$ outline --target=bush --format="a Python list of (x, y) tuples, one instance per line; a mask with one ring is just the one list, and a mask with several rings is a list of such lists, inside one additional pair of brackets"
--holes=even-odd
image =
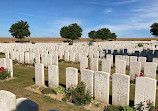
[(88, 90), (87, 92), (85, 88), (86, 87), (85, 83), (81, 82), (79, 83), (78, 83), (77, 87), (71, 87), (67, 89), (65, 97), (61, 100), (66, 101), (68, 100), (72, 102), (73, 103), (78, 106), (83, 105), (90, 104), (91, 102), (92, 97), (91, 96)]
[(7, 78), (8, 77), (10, 77), (10, 75), (6, 69), (3, 68), (5, 67), (1, 67), (0, 70), (0, 80), (3, 80)]
[(5, 55), (5, 53), (1, 52), (0, 51), (0, 55)]
[(89, 41), (88, 45), (91, 46), (93, 45), (93, 42), (91, 41)]
[(13, 59), (13, 64), (15, 64), (19, 63), (17, 59), (15, 59), (14, 61)]
[(35, 42), (32, 42), (32, 44), (35, 44)]
[(6, 43), (10, 43), (7, 41), (3, 42)]
[(122, 107), (120, 106), (111, 105), (107, 106), (108, 107), (104, 110), (107, 111), (121, 111)]
[(56, 94), (64, 93), (65, 92), (65, 88), (61, 86), (56, 87), (58, 88), (53, 89), (53, 92)]
[(73, 45), (73, 42), (70, 42), (69, 45)]
[(138, 43), (138, 47), (143, 47), (143, 44), (142, 43)]
[(60, 62), (64, 61), (64, 59), (59, 59), (58, 62)]
[(48, 94), (53, 93), (53, 90), (49, 88), (45, 88), (40, 92), (43, 94)]
[(99, 102), (95, 102), (92, 104), (96, 107), (100, 107), (102, 104)]

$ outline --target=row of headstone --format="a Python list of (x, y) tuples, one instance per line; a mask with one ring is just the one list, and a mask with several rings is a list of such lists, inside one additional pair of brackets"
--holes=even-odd
[[(91, 95), (97, 100), (102, 102), (106, 104), (109, 104), (109, 75), (110, 74), (102, 71), (97, 71), (95, 72), (91, 70), (85, 69), (84, 68), (81, 72), (81, 81), (82, 81), (86, 83), (86, 89), (89, 90)], [(114, 105), (125, 106), (129, 105), (130, 84), (130, 76), (116, 73), (112, 75), (112, 104)], [(149, 100), (155, 104), (156, 92), (156, 80), (151, 78), (145, 77), (138, 77), (136, 78), (135, 93), (135, 105), (137, 105), (145, 101), (145, 102), (149, 101)], [(153, 87), (150, 87), (151, 86)]]
[(20, 98), (16, 99), (16, 95), (8, 91), (2, 90), (0, 90), (0, 102), (1, 100), (0, 105), (0, 111), (39, 111), (39, 105), (36, 103), (26, 98)]
[(6, 69), (10, 75), (11, 79), (13, 76), (13, 61), (11, 59), (1, 58), (0, 59), (0, 67), (4, 67), (4, 69)]

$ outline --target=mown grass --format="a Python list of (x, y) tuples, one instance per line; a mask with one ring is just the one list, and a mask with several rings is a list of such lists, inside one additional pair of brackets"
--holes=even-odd
[[(27, 90), (24, 88), (26, 87), (34, 84), (35, 70), (33, 66), (28, 66), (16, 64), (14, 64), (14, 77), (16, 77), (17, 78), (9, 81), (1, 82), (0, 83), (0, 90), (7, 90), (13, 93), (17, 96), (17, 98), (21, 97), (25, 97), (32, 100), (38, 104), (39, 104), (40, 108), (40, 111), (56, 110), (63, 111), (85, 111), (85, 109), (81, 107), (73, 106), (75, 105), (70, 105), (62, 101), (59, 101), (43, 95), (42, 94), (38, 94)], [(64, 86), (66, 83), (66, 67), (74, 67), (78, 69), (79, 69), (80, 65), (75, 63), (69, 62), (64, 62), (66, 63), (59, 62), (59, 83)], [(133, 104), (135, 93), (135, 85), (130, 84), (130, 105), (134, 105)], [(48, 75), (48, 69), (45, 69), (45, 79), (47, 85)], [(111, 104), (112, 90), (112, 83), (110, 80), (110, 102)], [(111, 73), (112, 75), (115, 71), (115, 67), (113, 67)], [(101, 70), (101, 63), (99, 63), (99, 70)], [(158, 105), (158, 100), (156, 100), (156, 105)], [(0, 55), (1, 58), (5, 56), (4, 55)], [(158, 90), (157, 93), (156, 98), (158, 98)], [(79, 74), (79, 82), (80, 80), (80, 72)], [(127, 75), (129, 73), (128, 69), (127, 71)], [(157, 79), (158, 81), (158, 77), (157, 75)]]

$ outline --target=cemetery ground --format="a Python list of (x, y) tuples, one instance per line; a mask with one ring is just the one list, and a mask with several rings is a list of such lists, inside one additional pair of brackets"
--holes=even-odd
[[(80, 107), (73, 105), (68, 104), (62, 101), (59, 101), (55, 99), (49, 97), (42, 94), (40, 94), (30, 91), (26, 90), (26, 87), (33, 85), (34, 85), (35, 70), (33, 66), (31, 65), (30, 65), (14, 64), (14, 75), (15, 79), (7, 81), (0, 81), (0, 89), (9, 91), (13, 93), (17, 96), (17, 98), (21, 97), (25, 97), (32, 100), (38, 104), (40, 109), (40, 111), (46, 111), (54, 109), (54, 110), (67, 111), (84, 111), (87, 110), (82, 107)], [(64, 86), (66, 83), (66, 68), (69, 67), (73, 67), (78, 69), (78, 70), (80, 69), (80, 65), (76, 63), (68, 62), (59, 62), (59, 81), (60, 85)], [(135, 90), (135, 86), (136, 85), (132, 84), (130, 86), (130, 105), (131, 107), (134, 103)], [(110, 80), (110, 105), (112, 102), (112, 97), (111, 99), (112, 93), (112, 83)], [(47, 82), (48, 78), (48, 71), (45, 67), (45, 79)], [(156, 106), (158, 106), (158, 90), (157, 88), (156, 101)], [(111, 71), (111, 74), (113, 74), (115, 70), (114, 66)], [(101, 62), (99, 62), (99, 71), (101, 71)], [(4, 56), (1, 52), (0, 54), (0, 58), (4, 58)], [(126, 74), (129, 74), (129, 70), (127, 67)], [(79, 81), (80, 79), (80, 72), (79, 74)], [(158, 79), (158, 74), (157, 76), (157, 81)]]

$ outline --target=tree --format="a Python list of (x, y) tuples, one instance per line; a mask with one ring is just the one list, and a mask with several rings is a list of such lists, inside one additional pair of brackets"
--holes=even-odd
[(111, 33), (111, 37), (109, 38), (114, 39), (116, 40), (117, 36), (115, 33)]
[(89, 38), (93, 39), (93, 41), (97, 38), (97, 34), (96, 33), (98, 32), (93, 30), (88, 33)]
[(156, 37), (158, 36), (158, 23), (154, 23), (149, 27), (151, 27), (150, 32), (150, 33)]
[(22, 21), (19, 21), (11, 26), (9, 31), (13, 37), (20, 39), (20, 41), (26, 37), (30, 37), (30, 33), (31, 34), (29, 30), (29, 26), (27, 22), (25, 20), (25, 22), (21, 20)]
[(64, 38), (71, 39), (73, 43), (73, 40), (79, 39), (82, 35), (82, 31), (83, 31), (81, 27), (76, 23), (72, 24), (68, 25), (70, 26), (65, 26), (61, 28), (60, 33), (61, 37)]
[(103, 29), (99, 29), (97, 32), (97, 38), (104, 40), (110, 39), (111, 35), (111, 33), (109, 29), (107, 28), (101, 28)]

